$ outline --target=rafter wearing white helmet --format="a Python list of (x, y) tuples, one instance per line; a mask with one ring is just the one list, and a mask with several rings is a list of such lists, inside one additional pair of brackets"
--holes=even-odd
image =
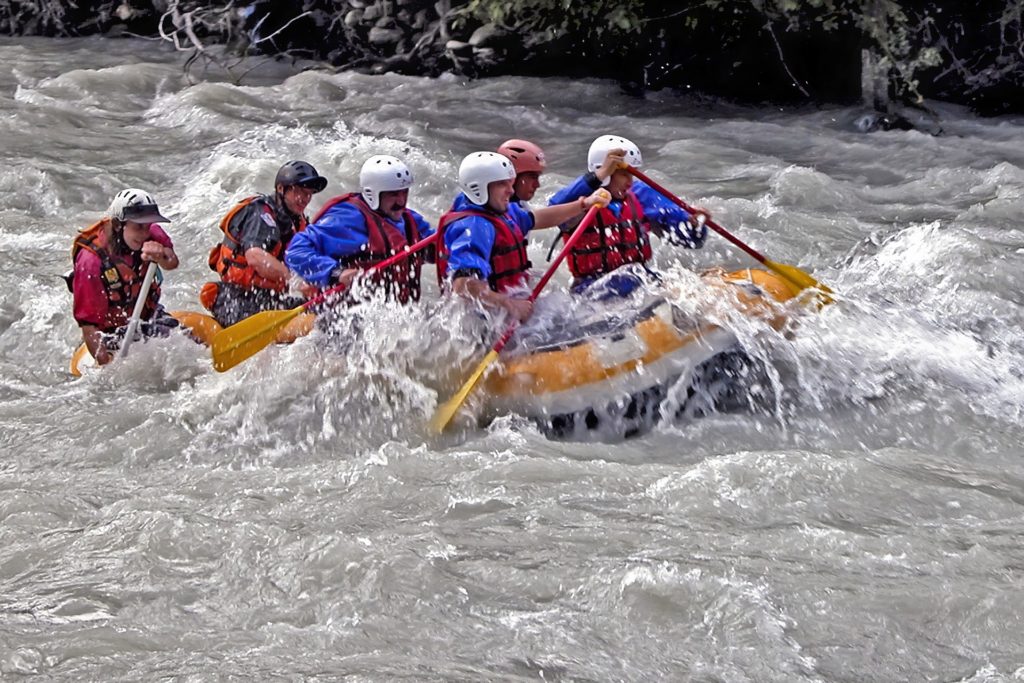
[(387, 155), (375, 155), (367, 160), (363, 165), (360, 172), (360, 191), (362, 196), (371, 209), (377, 211), (380, 207), (380, 194), (384, 192), (405, 190), (410, 188), (414, 182), (413, 174), (406, 164), (396, 157)]
[(486, 205), (488, 201), (488, 187), (492, 182), (507, 181), (513, 181), (517, 175), (510, 159), (503, 155), (495, 152), (475, 152), (465, 157), (459, 167), (458, 179), (460, 188), (471, 202), (480, 206)]
[(155, 201), (150, 194), (141, 189), (130, 188), (121, 191), (114, 197), (108, 210), (108, 214), (114, 219), (123, 224), (129, 221), (141, 224), (162, 223), (170, 223), (168, 219), (161, 214)]
[[(622, 149), (625, 153), (625, 161), (630, 165), (638, 168), (643, 165), (642, 155), (638, 147), (631, 141), (623, 137), (615, 135), (602, 135), (593, 141), (588, 151), (587, 164), (588, 171), (595, 172), (602, 166), (609, 152), (616, 149)], [(602, 181), (602, 187), (606, 187), (610, 181), (610, 175)]]

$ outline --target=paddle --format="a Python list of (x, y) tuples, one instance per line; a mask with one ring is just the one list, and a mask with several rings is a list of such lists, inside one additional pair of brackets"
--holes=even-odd
[[(436, 410), (430, 424), (431, 431), (436, 434), (441, 433), (448, 425), (458, 410), (478, 383), (486, 370), (497, 357), (514, 333), (518, 326), (517, 322), (513, 320), (499, 339), (455, 395)], [(550, 265), (527, 299), (531, 302), (535, 301), (569, 251), (580, 238), (585, 230), (593, 223), (600, 207), (594, 204), (589, 210), (566, 242), (561, 251)]]
[[(818, 281), (806, 272), (794, 266), (771, 261), (737, 238), (708, 217), (706, 224), (749, 255), (788, 281), (798, 292), (808, 288), (814, 288), (824, 293), (820, 297), (823, 304), (831, 303), (832, 299), (826, 295), (833, 291)], [(630, 174), (648, 185), (668, 199), (691, 214), (701, 213), (684, 202), (662, 186), (634, 167), (630, 166), (626, 168)]]
[[(218, 371), (223, 372), (239, 364), (275, 341), (279, 331), (300, 314), (331, 296), (344, 290), (349, 285), (339, 284), (322, 292), (299, 306), (291, 309), (263, 311), (222, 330), (212, 337), (211, 348), (214, 368)], [(366, 274), (390, 267), (433, 243), (442, 234), (438, 231), (408, 247), (400, 252), (366, 269)]]
[(146, 267), (146, 271), (137, 300), (135, 303), (132, 314), (127, 326), (117, 358), (122, 359), (127, 356), (128, 349), (133, 340), (139, 326), (142, 312), (144, 308), (154, 279), (160, 267), (153, 262), (149, 262)]

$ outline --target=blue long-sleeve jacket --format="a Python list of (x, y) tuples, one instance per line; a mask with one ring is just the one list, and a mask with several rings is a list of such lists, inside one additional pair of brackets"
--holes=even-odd
[[(495, 238), (495, 229), (491, 222), (482, 217), (472, 216), (460, 219), (448, 225), (443, 236), (448, 254), (448, 277), (476, 275), (486, 281), (491, 274), (490, 258)], [(515, 203), (510, 201), (508, 210), (501, 216), (510, 226), (517, 225), (524, 236), (534, 227), (534, 216)], [(464, 193), (460, 193), (453, 202), (452, 211), (481, 210), (481, 206), (471, 203)]]
[[(631, 188), (643, 208), (645, 218), (665, 230), (670, 231), (677, 241), (690, 248), (698, 248), (702, 246), (707, 233), (707, 228), (702, 226), (699, 230), (689, 227), (690, 214), (641, 181), (635, 179)], [(549, 201), (549, 206), (573, 201), (582, 196), (588, 196), (602, 185), (593, 172), (580, 176), (573, 183), (554, 194)], [(624, 202), (620, 200), (613, 200), (608, 207), (616, 216), (621, 216)]]
[[(290, 269), (308, 282), (324, 288), (332, 283), (332, 274), (339, 266), (339, 261), (365, 250), (369, 244), (369, 233), (365, 218), (357, 207), (349, 203), (341, 202), (329, 208), (326, 213), (304, 230), (293, 237), (285, 253), (285, 263)], [(434, 233), (434, 229), (420, 214), (410, 209), (410, 213), (415, 220), (421, 239)], [(382, 216), (383, 220), (390, 223), (400, 232), (405, 234), (405, 222), (403, 218), (396, 222)]]

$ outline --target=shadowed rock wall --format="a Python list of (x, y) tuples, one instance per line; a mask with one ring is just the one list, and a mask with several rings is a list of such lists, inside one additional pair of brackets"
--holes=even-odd
[(544, 1), (507, 0), (523, 11), (506, 13), (501, 23), (488, 22), (487, 0), (268, 0), (204, 2), (193, 0), (96, 0), (72, 5), (62, 0), (0, 0), (0, 30), (10, 35), (176, 35), (186, 50), (197, 42), (226, 44), (239, 54), (263, 54), (317, 60), (336, 68), (434, 75), (447, 71), (474, 77), (506, 74), (614, 78), (632, 92), (668, 87), (746, 102), (854, 102), (862, 100), (884, 112), (896, 103), (920, 103), (923, 96), (966, 104), (983, 114), (1022, 112), (1024, 103), (1016, 94), (1024, 83), (1024, 37), (1020, 28), (1024, 0), (979, 0), (968, 5), (920, 0), (862, 0), (856, 3), (804, 3), (794, 11), (770, 0), (712, 0), (672, 3), (637, 0), (624, 2), (636, 15), (624, 26), (609, 19), (574, 23), (568, 14), (529, 12)]

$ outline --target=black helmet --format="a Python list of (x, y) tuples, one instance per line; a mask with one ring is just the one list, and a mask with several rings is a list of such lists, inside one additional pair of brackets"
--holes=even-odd
[(294, 160), (286, 163), (279, 169), (275, 179), (275, 188), (282, 185), (286, 187), (298, 185), (311, 189), (316, 193), (322, 191), (328, 183), (327, 179), (319, 175), (313, 166), (305, 161)]

